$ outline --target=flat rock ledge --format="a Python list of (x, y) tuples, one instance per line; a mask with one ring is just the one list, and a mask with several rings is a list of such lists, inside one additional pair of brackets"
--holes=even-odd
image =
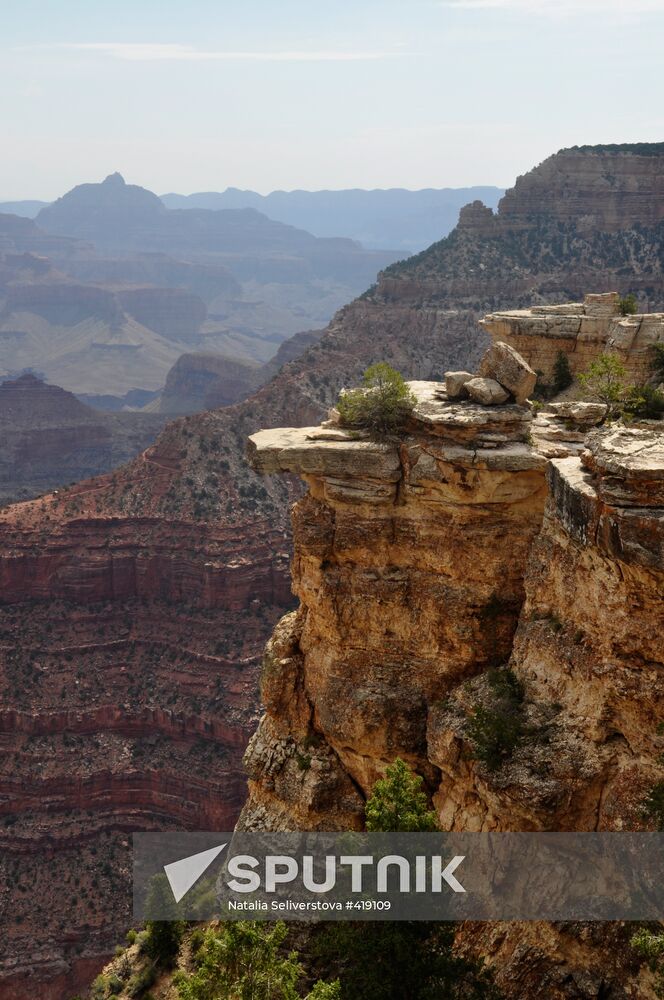
[(247, 456), (252, 467), (261, 474), (292, 473), (326, 480), (326, 496), (348, 502), (392, 502), (396, 494), (396, 484), (405, 479), (410, 486), (417, 486), (421, 478), (433, 481), (442, 478), (436, 463), (450, 463), (461, 468), (507, 473), (537, 471), (542, 473), (546, 466), (546, 458), (531, 446), (529, 434), (532, 417), (529, 409), (518, 405), (482, 406), (471, 400), (448, 402), (442, 382), (410, 382), (410, 387), (418, 401), (402, 436), (385, 441), (372, 440), (365, 434), (339, 427), (328, 421), (324, 426), (260, 430), (248, 439)]
[(548, 473), (550, 498), (558, 519), (572, 538), (583, 544), (595, 544), (612, 558), (660, 570), (664, 560), (664, 432), (647, 428), (619, 428), (592, 431), (586, 439), (586, 448), (581, 456), (551, 460)]

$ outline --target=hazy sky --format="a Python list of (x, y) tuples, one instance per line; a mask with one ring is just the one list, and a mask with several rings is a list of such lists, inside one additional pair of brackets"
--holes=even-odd
[(29, 197), (51, 199), (84, 180), (99, 180), (114, 170), (159, 193), (246, 187), (265, 192), (277, 188), (462, 186), (481, 183), (505, 186), (558, 148), (581, 143), (664, 140), (664, 0), (263, 0), (21, 0), (0, 0), (0, 200)]

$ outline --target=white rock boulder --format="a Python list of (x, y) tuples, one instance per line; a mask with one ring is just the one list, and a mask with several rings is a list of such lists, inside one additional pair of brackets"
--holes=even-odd
[(475, 377), (465, 383), (465, 387), (471, 399), (484, 405), (499, 405), (506, 402), (509, 398), (509, 394), (498, 381), (491, 378)]
[(499, 341), (491, 345), (482, 358), (479, 367), (479, 375), (485, 378), (495, 380), (512, 395), (518, 404), (523, 405), (534, 390), (537, 379), (536, 373), (516, 350), (505, 342)]
[(445, 387), (448, 400), (467, 398), (468, 394), (465, 387), (467, 382), (475, 377), (472, 373), (465, 371), (449, 371), (445, 373)]

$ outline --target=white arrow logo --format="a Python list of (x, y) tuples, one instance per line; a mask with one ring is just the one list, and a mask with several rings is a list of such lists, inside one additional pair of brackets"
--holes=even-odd
[(180, 901), (207, 869), (213, 861), (228, 844), (222, 845), (193, 855), (164, 866), (164, 870), (170, 885), (176, 903)]

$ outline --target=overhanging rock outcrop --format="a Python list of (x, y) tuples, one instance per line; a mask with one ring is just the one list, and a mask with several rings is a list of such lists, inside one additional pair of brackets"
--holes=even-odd
[[(649, 789), (662, 778), (660, 721), (664, 712), (662, 633), (664, 629), (664, 435), (653, 425), (590, 427), (603, 416), (579, 403), (561, 403), (560, 422), (576, 420), (571, 455), (560, 438), (560, 456), (549, 462), (532, 442), (530, 408), (449, 401), (439, 383), (410, 383), (418, 399), (411, 422), (397, 441), (378, 443), (335, 426), (262, 431), (250, 438), (249, 455), (256, 470), (300, 474), (310, 489), (293, 510), (295, 553), (291, 577), (301, 606), (280, 622), (267, 649), (261, 678), (265, 713), (245, 755), (251, 790), (239, 824), (246, 829), (348, 829), (362, 826), (365, 798), (387, 764), (400, 755), (423, 774), (444, 831), (618, 830), (643, 828), (642, 804)], [(482, 956), (495, 970), (497, 982), (510, 1000), (566, 1000), (571, 995), (590, 1000), (602, 994), (653, 999), (650, 973), (633, 959), (628, 926), (604, 925), (590, 935), (583, 925), (509, 924), (462, 925), (457, 940), (464, 953)], [(495, 767), (480, 756), (468, 724), (479, 708), (501, 712), (491, 669), (510, 664), (519, 701), (520, 735)]]
[(409, 383), (418, 401), (406, 432), (393, 442), (375, 442), (335, 427), (266, 430), (250, 437), (249, 458), (258, 471), (298, 473), (307, 483), (310, 491), (294, 508), (293, 586), (301, 608), (283, 620), (268, 649), (263, 672), (263, 696), (267, 711), (246, 755), (252, 790), (241, 823), (275, 829), (341, 828), (360, 824), (364, 797), (386, 765), (400, 754), (437, 782), (425, 750), (428, 707), (446, 696), (458, 682), (508, 658), (523, 595), (523, 578), (528, 550), (541, 521), (545, 492), (545, 460), (529, 443), (531, 411), (522, 406), (483, 407), (471, 402), (449, 402), (440, 383)]

